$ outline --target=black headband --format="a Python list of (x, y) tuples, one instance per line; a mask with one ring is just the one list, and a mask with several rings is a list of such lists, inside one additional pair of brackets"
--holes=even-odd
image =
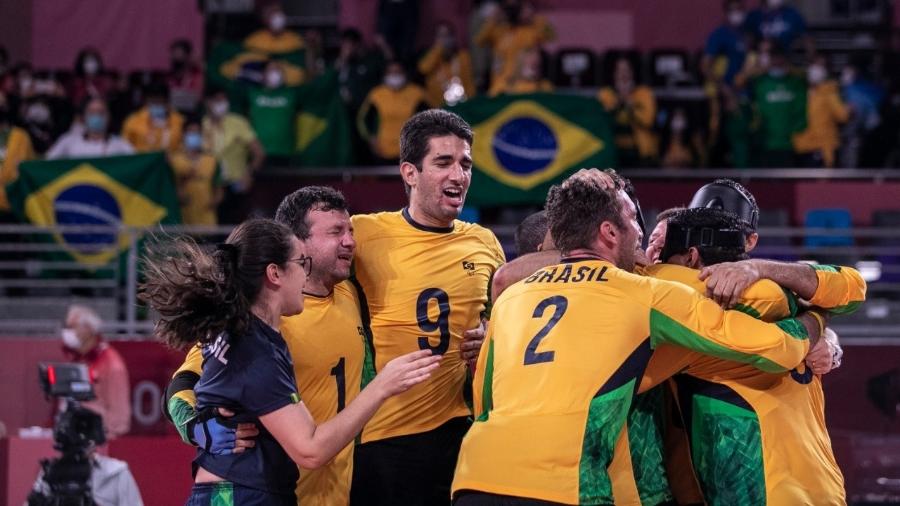
[(665, 243), (660, 256), (660, 261), (665, 262), (673, 255), (681, 253), (692, 247), (707, 247), (738, 248), (743, 249), (745, 238), (743, 231), (733, 229), (713, 227), (686, 227), (674, 224), (670, 220), (667, 226)]

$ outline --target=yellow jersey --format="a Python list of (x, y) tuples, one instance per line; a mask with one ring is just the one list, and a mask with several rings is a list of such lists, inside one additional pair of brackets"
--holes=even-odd
[[(644, 390), (677, 373), (678, 398), (689, 437), (692, 461), (708, 504), (816, 504), (845, 505), (843, 478), (834, 458), (824, 418), (824, 397), (821, 380), (802, 364), (786, 373), (767, 374), (741, 363), (721, 360), (680, 347), (664, 345), (656, 349), (640, 386)], [(839, 313), (851, 312), (865, 299), (866, 285), (857, 271), (848, 267), (814, 266), (819, 283), (811, 304)], [(764, 321), (776, 321), (797, 313), (794, 296), (771, 281), (761, 281), (752, 286), (742, 297), (738, 309)], [(680, 282), (704, 293), (706, 284), (698, 279), (699, 271), (679, 266), (661, 264), (647, 268), (646, 273), (652, 277)]]
[(180, 203), (182, 222), (188, 225), (217, 225), (216, 209), (218, 192), (221, 186), (221, 176), (218, 164), (212, 155), (203, 153), (193, 157), (184, 151), (179, 151), (169, 155), (169, 161), (176, 179), (176, 187)]
[[(292, 357), (299, 395), (316, 423), (320, 424), (332, 418), (359, 394), (362, 384), (370, 378), (371, 364), (367, 365), (366, 336), (360, 310), (360, 302), (355, 289), (349, 281), (336, 284), (331, 295), (324, 297), (305, 295), (303, 312), (299, 315), (282, 318), (280, 329)], [(299, 504), (329, 506), (349, 503), (349, 495), (352, 473), (354, 444), (350, 443), (336, 455), (330, 463), (316, 470), (301, 470), (296, 492)], [(192, 371), (199, 375), (202, 369), (202, 358), (199, 347), (195, 346), (189, 352), (185, 362), (177, 372)], [(182, 391), (175, 395), (194, 406), (193, 394)]]
[(170, 111), (165, 122), (160, 124), (151, 119), (147, 106), (127, 116), (122, 128), (122, 137), (130, 143), (137, 152), (147, 152), (161, 150), (176, 150), (181, 148), (184, 118), (179, 112)]
[(573, 259), (558, 265), (545, 267), (507, 289), (494, 304), (491, 322), (474, 377), (474, 404), (476, 420), (462, 442), (452, 491), (472, 490), (573, 504), (619, 504), (612, 481), (631, 471), (630, 466), (610, 467), (617, 443), (621, 441), (628, 411), (653, 348), (668, 343), (747, 363), (770, 372), (789, 371), (803, 360), (809, 348), (804, 325), (792, 318), (772, 326), (736, 311), (726, 311), (686, 286), (632, 274), (598, 259)]
[[(370, 91), (360, 108), (357, 115), (357, 127), (365, 140), (373, 135), (379, 150), (379, 156), (383, 158), (398, 158), (400, 153), (398, 141), (402, 128), (406, 121), (419, 110), (425, 108), (426, 102), (425, 90), (417, 84), (409, 83), (399, 89), (393, 89), (385, 85), (378, 85)], [(374, 115), (375, 132), (369, 132), (367, 124)]]
[(491, 231), (478, 225), (457, 221), (449, 228), (426, 227), (414, 222), (406, 209), (401, 211), (352, 216), (352, 222), (357, 246), (354, 263), (356, 278), (362, 287), (369, 309), (375, 366), (379, 371), (389, 360), (423, 348), (445, 356), (440, 365), (427, 381), (404, 393), (387, 400), (364, 428), (362, 443), (390, 437), (422, 433), (436, 428), (453, 418), (470, 415), (471, 411), (464, 400), (464, 387), (467, 377), (467, 368), (459, 349), (465, 331), (477, 327), (488, 302), (489, 279), (505, 259), (501, 246)]

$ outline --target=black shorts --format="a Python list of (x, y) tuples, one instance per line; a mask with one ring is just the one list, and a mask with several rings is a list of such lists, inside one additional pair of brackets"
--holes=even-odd
[(563, 503), (554, 502), (537, 499), (495, 494), (475, 491), (464, 490), (459, 492), (454, 501), (453, 506), (564, 506)]
[(461, 442), (471, 423), (466, 417), (459, 417), (448, 421), (437, 428), (427, 432), (378, 440), (356, 446), (354, 453), (354, 463), (350, 502), (352, 506), (438, 506), (451, 504), (450, 491)]
[(247, 487), (229, 482), (218, 482), (214, 483), (195, 483), (192, 488), (190, 496), (187, 501), (185, 506), (296, 506), (297, 502), (294, 494), (279, 495)]

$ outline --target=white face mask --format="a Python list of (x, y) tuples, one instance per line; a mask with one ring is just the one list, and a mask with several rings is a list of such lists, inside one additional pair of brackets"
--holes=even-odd
[(819, 65), (813, 65), (808, 68), (807, 73), (807, 78), (811, 84), (818, 84), (824, 81), (827, 76), (827, 72), (823, 66)]
[(270, 29), (275, 32), (279, 32), (285, 28), (286, 24), (286, 16), (282, 13), (276, 13), (271, 16), (269, 22)]
[(217, 117), (222, 117), (229, 112), (229, 103), (226, 101), (216, 101), (211, 105), (210, 110), (212, 114)]
[(76, 333), (73, 329), (63, 328), (61, 331), (61, 338), (63, 343), (66, 348), (76, 351), (80, 350), (81, 346), (81, 343)]
[(739, 26), (743, 23), (745, 16), (744, 12), (739, 10), (733, 10), (728, 13), (728, 19), (729, 23), (733, 26)]
[(283, 79), (282, 72), (275, 70), (266, 72), (265, 77), (265, 81), (267, 86), (271, 88), (276, 88), (281, 86)]
[(671, 122), (671, 129), (676, 132), (681, 132), (686, 128), (687, 124), (686, 119), (682, 116), (674, 116)]
[(83, 69), (86, 74), (91, 75), (95, 75), (99, 70), (99, 63), (96, 59), (92, 58), (86, 58), (83, 63)]
[(385, 77), (384, 81), (387, 86), (393, 89), (398, 89), (402, 88), (405, 84), (406, 80), (405, 76), (398, 74), (390, 74)]
[(841, 81), (842, 85), (847, 86), (852, 85), (855, 81), (855, 74), (854, 70), (849, 68), (845, 68), (842, 72), (841, 77)]
[(768, 6), (772, 9), (776, 9), (782, 6), (784, 2), (782, 1), (784, 0), (768, 0)]

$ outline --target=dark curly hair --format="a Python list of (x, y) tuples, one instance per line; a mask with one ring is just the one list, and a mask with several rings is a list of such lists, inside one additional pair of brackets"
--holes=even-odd
[(626, 224), (621, 216), (622, 208), (617, 196), (618, 190), (624, 190), (627, 181), (610, 169), (606, 173), (613, 178), (615, 189), (604, 189), (595, 181), (570, 177), (559, 185), (555, 185), (549, 190), (545, 208), (548, 216), (550, 233), (563, 256), (574, 250), (591, 247), (601, 222), (608, 221), (623, 229)]
[(138, 288), (138, 297), (161, 315), (155, 327), (156, 337), (172, 348), (183, 349), (197, 342), (207, 343), (225, 331), (232, 335), (241, 335), (246, 329), (250, 320), (250, 308), (262, 289), (266, 269), (269, 264), (283, 265), (290, 259), (293, 232), (286, 226), (269, 219), (253, 219), (238, 225), (223, 244), (218, 245), (214, 251), (203, 248), (190, 238), (181, 237), (168, 244), (159, 243), (151, 248), (143, 263), (145, 280)]
[(326, 212), (334, 210), (341, 211), (349, 211), (346, 199), (340, 191), (328, 186), (308, 186), (299, 189), (285, 197), (278, 206), (274, 220), (287, 226), (301, 239), (307, 239), (310, 234), (309, 225), (306, 220), (309, 212), (315, 210)]

